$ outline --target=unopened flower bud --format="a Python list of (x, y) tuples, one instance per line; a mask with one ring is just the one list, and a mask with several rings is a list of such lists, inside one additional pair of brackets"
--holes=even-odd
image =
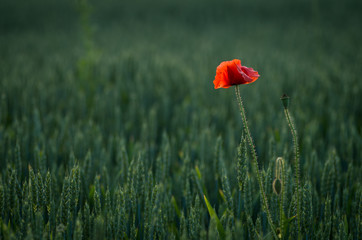
[(288, 96), (285, 94), (283, 94), (280, 99), (281, 99), (282, 102), (285, 109), (288, 109), (289, 103), (289, 98), (290, 100), (289, 96)]

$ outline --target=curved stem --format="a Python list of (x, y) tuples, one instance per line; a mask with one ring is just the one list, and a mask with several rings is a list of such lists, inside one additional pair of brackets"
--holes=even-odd
[(268, 205), (267, 197), (265, 193), (259, 169), (257, 160), (257, 156), (253, 141), (247, 122), (245, 111), (242, 100), (240, 94), (238, 86), (235, 86), (236, 97), (237, 97), (238, 102), (243, 123), (244, 129), (246, 133), (252, 156), (252, 162), (256, 172), (258, 181), (264, 209), (267, 215), (267, 218), (272, 231), (275, 238), (278, 239), (276, 233), (272, 219), (270, 211)]

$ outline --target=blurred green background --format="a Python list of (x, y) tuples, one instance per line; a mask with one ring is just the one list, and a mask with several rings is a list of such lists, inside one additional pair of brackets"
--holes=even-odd
[[(16, 169), (20, 186), (28, 177), (28, 164), (44, 175), (48, 169), (56, 180), (54, 197), (61, 194), (63, 178), (76, 162), (84, 169), (87, 152), (92, 153), (93, 159), (90, 170), (82, 175), (85, 196), (81, 203), (83, 207), (96, 176), (100, 176), (99, 192), (108, 188), (113, 189), (118, 185), (130, 186), (126, 181), (131, 160), (142, 156), (146, 169), (157, 175), (158, 159), (167, 144), (170, 148), (171, 161), (162, 167), (166, 195), (184, 196), (178, 186), (184, 186), (183, 172), (198, 166), (205, 177), (205, 186), (212, 193), (209, 199), (219, 209), (218, 185), (218, 167), (212, 166), (217, 138), (221, 136), (225, 167), (229, 175), (232, 192), (237, 190), (235, 160), (242, 131), (242, 124), (233, 88), (215, 90), (213, 84), (216, 68), (222, 60), (241, 59), (242, 65), (255, 68), (261, 76), (255, 83), (240, 87), (261, 167), (271, 171), (276, 157), (283, 155), (291, 168), (293, 153), (291, 137), (284, 115), (280, 97), (284, 92), (291, 97), (290, 111), (299, 135), (303, 181), (312, 183), (316, 196), (322, 202), (326, 196), (321, 193), (323, 184), (322, 177), (332, 171), (335, 177), (332, 181), (333, 194), (342, 195), (344, 187), (350, 190), (350, 202), (357, 201), (361, 186), (362, 132), (362, 82), (362, 2), (356, 0), (336, 1), (318, 0), (190, 1), (143, 0), (127, 1), (106, 0), (102, 1), (60, 1), (50, 0), (18, 1), (2, 0), (0, 4), (0, 160), (3, 182), (7, 183), (10, 169)], [(121, 145), (128, 151), (129, 160), (116, 158)], [(13, 157), (18, 146), (21, 159), (17, 164)], [(340, 210), (352, 218), (351, 204), (348, 209)], [(192, 196), (198, 195), (195, 185), (191, 190)], [(189, 157), (189, 165), (185, 165), (185, 156)]]
[(72, 115), (72, 107), (81, 108), (78, 101), (69, 104), (70, 99), (77, 99), (80, 92), (90, 93), (83, 99), (90, 104), (82, 109), (85, 113), (97, 110), (97, 105), (106, 105), (110, 111), (102, 114), (111, 123), (104, 126), (110, 130), (115, 123), (110, 113), (119, 105), (122, 112), (132, 110), (139, 118), (131, 123), (129, 134), (137, 134), (142, 114), (147, 114), (154, 105), (163, 121), (158, 127), (169, 132), (173, 130), (168, 122), (183, 109), (177, 109), (183, 105), (188, 105), (191, 110), (186, 115), (197, 115), (203, 111), (208, 118), (207, 125), (216, 126), (217, 134), (225, 134), (224, 124), (232, 124), (235, 140), (240, 134), (241, 124), (234, 98), (234, 89), (214, 90), (212, 83), (217, 65), (222, 61), (239, 58), (243, 64), (259, 71), (261, 78), (251, 86), (242, 86), (241, 91), (245, 101), (251, 128), (258, 146), (263, 147), (266, 139), (285, 124), (279, 98), (284, 92), (291, 96), (291, 109), (301, 136), (309, 137), (313, 147), (322, 154), (330, 147), (335, 147), (340, 152), (355, 154), (345, 148), (350, 137), (340, 138), (344, 134), (361, 134), (361, 84), (358, 77), (361, 72), (361, 12), (362, 4), (357, 1), (196, 1), (107, 1), (102, 2), (72, 1), (2, 1), (0, 11), (1, 87), (2, 93), (9, 101), (9, 111), (13, 112), (11, 118), (19, 117), (36, 106), (44, 116), (61, 109)]

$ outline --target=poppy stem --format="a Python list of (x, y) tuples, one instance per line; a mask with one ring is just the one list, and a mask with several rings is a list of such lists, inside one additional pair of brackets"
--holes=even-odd
[(247, 122), (245, 111), (238, 86), (236, 84), (235, 88), (236, 96), (240, 110), (241, 115), (243, 123), (245, 133), (246, 133), (249, 144), (250, 149), (252, 156), (252, 162), (256, 172), (260, 190), (261, 198), (262, 196), (263, 207), (267, 215), (267, 218), (272, 231), (275, 238), (278, 239), (271, 215), (268, 205), (268, 201), (264, 189), (258, 164), (256, 151), (255, 148)]
[(300, 165), (299, 150), (297, 137), (297, 133), (295, 129), (294, 125), (291, 119), (288, 108), (284, 106), (284, 112), (291, 132), (293, 137), (294, 148), (295, 162), (295, 180), (296, 182), (295, 187), (297, 206), (297, 214), (296, 219), (297, 217), (298, 235), (298, 239), (301, 239), (301, 221), (300, 217), (301, 209), (300, 203), (301, 199), (300, 178)]

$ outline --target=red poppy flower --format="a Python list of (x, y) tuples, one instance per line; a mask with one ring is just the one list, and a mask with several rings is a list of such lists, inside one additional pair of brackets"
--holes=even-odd
[(220, 64), (217, 68), (216, 73), (215, 80), (213, 81), (215, 89), (222, 88), (228, 88), (232, 86), (232, 85), (247, 84), (251, 83), (258, 79), (259, 75), (257, 71), (253, 70), (253, 68), (249, 68), (241, 65), (241, 61), (237, 59), (235, 59), (231, 61), (225, 61)]

